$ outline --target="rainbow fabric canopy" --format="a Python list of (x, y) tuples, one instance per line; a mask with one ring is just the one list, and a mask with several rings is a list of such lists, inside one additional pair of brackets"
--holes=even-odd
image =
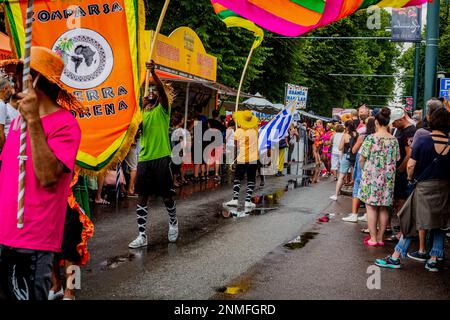
[(264, 30), (257, 26), (252, 22), (248, 20), (241, 17), (232, 11), (223, 6), (218, 3), (218, 0), (211, 0), (214, 9), (218, 17), (225, 23), (228, 28), (237, 27), (243, 28), (248, 30), (254, 33), (255, 37), (255, 41), (253, 47), (255, 49), (260, 45), (264, 38)]
[(223, 6), (238, 15), (253, 22), (258, 25), (272, 32), (286, 36), (298, 36), (310, 31), (330, 24), (348, 16), (359, 10), (375, 5), (381, 8), (386, 7), (399, 8), (424, 4), (428, 0), (319, 0), (218, 0), (213, 1)]

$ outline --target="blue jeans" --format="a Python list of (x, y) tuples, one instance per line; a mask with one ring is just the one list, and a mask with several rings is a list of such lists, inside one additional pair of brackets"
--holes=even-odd
[(354, 182), (353, 193), (352, 197), (354, 198), (358, 198), (359, 188), (360, 190), (360, 185), (362, 177), (362, 170), (359, 162), (360, 158), (360, 154), (358, 153), (356, 156), (356, 160), (354, 170), (353, 178)]
[(340, 165), (339, 172), (341, 174), (347, 174), (350, 172), (352, 165), (349, 160), (347, 155), (344, 154), (341, 159), (340, 161)]
[[(431, 230), (433, 237), (433, 245), (429, 255), (433, 257), (443, 258), (444, 252), (444, 248), (445, 232), (439, 229)], [(402, 236), (399, 242), (395, 248), (395, 251), (399, 252), (402, 258), (406, 258), (407, 254), (411, 241), (412, 237), (406, 237)]]

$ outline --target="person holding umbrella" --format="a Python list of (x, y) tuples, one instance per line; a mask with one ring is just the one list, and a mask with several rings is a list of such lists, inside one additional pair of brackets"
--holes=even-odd
[[(60, 252), (65, 222), (67, 201), (72, 174), (81, 137), (81, 132), (78, 124), (70, 111), (84, 112), (84, 108), (80, 102), (65, 89), (60, 79), (64, 69), (64, 62), (51, 50), (41, 47), (31, 47), (31, 74), (27, 82), (26, 93), (17, 94), (20, 118), (13, 121), (2, 154), (3, 165), (0, 175), (0, 202), (2, 206), (0, 213), (0, 287), (7, 299), (20, 300), (47, 300), (51, 282), (52, 264), (54, 254)], [(19, 165), (18, 159), (20, 152), (20, 121), (25, 121), (27, 125), (26, 166), (23, 227), (18, 228), (18, 187)], [(23, 72), (23, 62), (18, 60), (5, 60), (0, 63), (0, 68), (13, 69), (17, 75)], [(18, 88), (20, 93), (24, 88)]]

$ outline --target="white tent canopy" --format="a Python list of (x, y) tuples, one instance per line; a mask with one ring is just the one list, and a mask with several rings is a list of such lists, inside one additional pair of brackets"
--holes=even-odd
[(258, 112), (268, 114), (276, 114), (282, 109), (280, 109), (275, 105), (263, 97), (260, 93), (256, 93), (254, 97), (248, 99), (242, 102), (243, 107), (242, 109), (252, 110)]

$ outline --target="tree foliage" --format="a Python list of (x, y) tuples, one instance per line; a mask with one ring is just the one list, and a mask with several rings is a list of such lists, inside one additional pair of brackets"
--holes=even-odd
[[(162, 34), (168, 35), (177, 28), (183, 26), (187, 26), (193, 29), (199, 36), (205, 46), (207, 52), (216, 56), (218, 60), (218, 81), (231, 87), (237, 88), (239, 83), (242, 72), (252, 44), (254, 40), (253, 34), (245, 30), (237, 28), (233, 28), (227, 29), (224, 23), (219, 20), (215, 14), (209, 0), (190, 1), (186, 0), (172, 1), (166, 15), (161, 31)], [(262, 75), (264, 72), (263, 64), (271, 54), (271, 49), (263, 44), (255, 51), (250, 63), (243, 87), (244, 90), (248, 90), (250, 84), (256, 78)], [(164, 2), (163, 0), (153, 0), (151, 1), (146, 1), (147, 19), (147, 27), (155, 30), (160, 12)]]
[[(277, 102), (283, 102), (285, 90), (285, 83), (293, 83), (310, 87), (308, 108), (318, 113), (330, 115), (332, 107), (353, 107), (364, 102), (371, 103), (362, 97), (353, 94), (391, 94), (394, 84), (393, 79), (357, 78), (331, 77), (331, 73), (391, 74), (395, 72), (393, 62), (399, 53), (395, 44), (384, 41), (360, 41), (288, 39), (280, 39), (275, 35), (268, 33), (264, 42), (255, 52), (250, 64), (244, 85), (244, 90), (249, 90), (254, 93), (258, 91), (271, 100)], [(228, 29), (215, 15), (208, 0), (195, 1), (179, 0), (170, 4), (162, 30), (162, 34), (168, 34), (176, 28), (182, 26), (188, 26), (195, 30), (204, 43), (206, 50), (218, 57), (218, 81), (232, 87), (237, 87), (246, 58), (253, 40), (253, 35), (247, 31), (234, 28)], [(315, 31), (307, 36), (386, 36), (384, 29), (389, 25), (389, 13), (382, 11), (382, 30), (367, 30), (367, 14), (363, 11), (329, 26)], [(160, 0), (147, 1), (148, 27), (154, 29), (164, 1)], [(385, 99), (377, 103), (386, 103)]]
[[(264, 75), (259, 79), (255, 80), (253, 88), (262, 92), (272, 99), (278, 101), (282, 101), (284, 94), (284, 82), (303, 85), (309, 87), (308, 109), (324, 115), (331, 115), (332, 107), (355, 107), (363, 103), (370, 104), (374, 101), (358, 94), (374, 94), (387, 95), (392, 92), (395, 81), (391, 78), (348, 77), (333, 77), (329, 74), (393, 74), (395, 70), (393, 62), (399, 53), (395, 44), (386, 41), (344, 40), (333, 39), (329, 40), (300, 38), (302, 39), (275, 39), (265, 45), (274, 46), (273, 55), (264, 66)], [(367, 30), (367, 15), (364, 11), (324, 28), (319, 29), (305, 36), (328, 37), (370, 37), (386, 36), (385, 30)], [(382, 24), (383, 28), (389, 25), (389, 16), (388, 12), (382, 12)], [(387, 99), (375, 100), (376, 104), (385, 104)]]

